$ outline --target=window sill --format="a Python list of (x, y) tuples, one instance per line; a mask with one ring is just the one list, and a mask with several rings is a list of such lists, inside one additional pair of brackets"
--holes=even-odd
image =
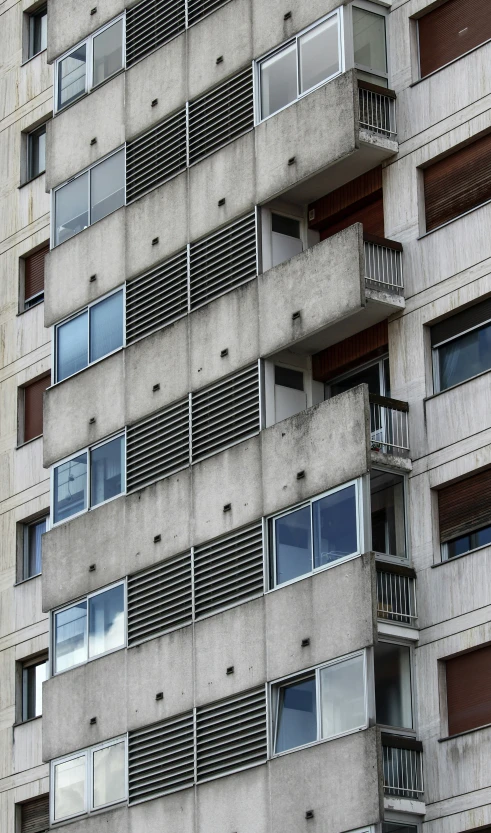
[(478, 547), (456, 556), (447, 559), (443, 559), (430, 566), (433, 568), (431, 569), (439, 567), (443, 565), (458, 561), (472, 554), (481, 552), (483, 550), (491, 547), (491, 544), (485, 544), (484, 546)]
[(491, 203), (491, 200), (486, 200), (486, 201), (477, 205), (465, 212), (451, 219), (439, 226), (435, 228), (425, 232), (418, 237), (417, 240), (422, 240), (438, 231), (463, 218), (483, 207)]
[(24, 579), (18, 580), (20, 581), (15, 582), (13, 586), (15, 587), (26, 584), (28, 582), (33, 581), (33, 580), (41, 577), (42, 573), (41, 572), (39, 573), (28, 577)]
[(24, 188), (28, 185), (40, 178), (40, 177), (45, 176), (46, 171), (44, 170), (35, 176), (31, 178), (26, 180), (25, 182), (21, 182), (19, 186), (18, 185), (18, 190), (20, 190)]
[(426, 403), (431, 401), (438, 397), (443, 395), (464, 385), (471, 381), (479, 378), (491, 373), (491, 369), (481, 372), (445, 389), (434, 393), (431, 395), (423, 399), (423, 403), (426, 407)]
[(23, 67), (25, 66), (36, 58), (43, 54), (47, 52), (47, 48), (41, 50), (28, 58), (24, 61), (22, 62), (20, 66)]
[(16, 315), (16, 317), (19, 317), (29, 312), (33, 309), (37, 308), (40, 304), (44, 303), (44, 296), (43, 298), (38, 301), (38, 302), (27, 308), (23, 310), (20, 310)]
[(21, 443), (17, 443), (16, 450), (19, 450), (43, 437), (43, 434), (41, 434), (28, 440)]
[(321, 744), (328, 743), (335, 740), (365, 731), (369, 728), (368, 722), (365, 726), (359, 727), (333, 736), (328, 738), (324, 738), (286, 750), (276, 753), (272, 753), (270, 759), (273, 760), (299, 751), (317, 746)]
[(450, 66), (451, 66), (467, 56), (475, 52), (479, 49), (491, 42), (491, 39), (488, 39), (470, 50), (457, 57), (428, 74), (420, 78), (413, 82), (408, 86), (411, 88), (417, 86), (423, 82), (431, 78), (445, 69)]
[(346, 563), (354, 559), (362, 556), (362, 552), (358, 552), (317, 568), (307, 573), (271, 587), (266, 590), (264, 596), (295, 584), (306, 579), (311, 578), (325, 571)]
[[(84, 367), (72, 374), (52, 383), (46, 390), (49, 390), (75, 378), (86, 371), (112, 356), (126, 349), (126, 342), (121, 346), (99, 358), (89, 363)], [(59, 323), (61, 324), (72, 319), (65, 319)], [(76, 317), (76, 314), (72, 317), (72, 318)]]
[(42, 719), (42, 715), (39, 715), (25, 720), (14, 723), (13, 726), (14, 729), (21, 726), (32, 723), (35, 721)]
[(468, 730), (438, 739), (438, 743), (444, 743), (453, 740), (457, 738), (463, 737), (468, 735), (482, 730), (491, 728), (491, 722)]
[(107, 84), (120, 75), (126, 72), (126, 67), (122, 67), (106, 79), (82, 94), (73, 101), (66, 105), (60, 108), (56, 108), (53, 114), (54, 119), (64, 112), (70, 109), (81, 101), (94, 93), (99, 89)]

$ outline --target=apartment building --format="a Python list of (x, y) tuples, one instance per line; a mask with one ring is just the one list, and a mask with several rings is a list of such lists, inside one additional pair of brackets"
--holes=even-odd
[(75, 833), (299, 833), (473, 833), (491, 830), (491, 589), (488, 578), (491, 549), (491, 8), (487, 0), (101, 0), (48, 0), (48, 7), (9, 0), (0, 8), (3, 96), (1, 158), (7, 160), (1, 224), (2, 362), (1, 448), (6, 474), (2, 479), (0, 830), (31, 833), (66, 827)]

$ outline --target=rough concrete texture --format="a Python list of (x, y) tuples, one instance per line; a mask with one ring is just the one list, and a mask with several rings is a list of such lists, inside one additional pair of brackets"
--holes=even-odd
[(64, 52), (95, 31), (123, 11), (126, 4), (124, 0), (98, 0), (95, 13), (91, 15), (91, 6), (78, 0), (50, 0), (48, 12), (48, 62), (52, 62)]

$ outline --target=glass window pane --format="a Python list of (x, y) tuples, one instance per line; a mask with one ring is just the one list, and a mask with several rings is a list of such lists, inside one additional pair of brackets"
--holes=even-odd
[(385, 17), (353, 6), (353, 43), (355, 64), (368, 68), (374, 72), (387, 73), (385, 21)]
[(477, 374), (491, 369), (491, 322), (482, 327), (472, 331), (438, 348), (438, 356), (440, 375), (440, 391), (466, 380)]
[(30, 23), (30, 42), (29, 57), (32, 57), (47, 48), (47, 10), (45, 9), (31, 16)]
[(299, 39), (300, 81), (300, 89), (302, 93), (333, 76), (340, 71), (339, 40), (338, 35), (338, 15), (335, 15), (328, 20), (312, 29)]
[(450, 559), (458, 556), (470, 551), (471, 547), (471, 542), (470, 535), (464, 535), (452, 541), (449, 541), (447, 545), (447, 558)]
[(491, 544), (491, 526), (489, 526), (476, 532), (472, 533), (471, 540), (472, 547), (475, 548), (485, 546)]
[(402, 557), (406, 557), (404, 495), (404, 478), (398, 475), (373, 469), (370, 476), (371, 495), (372, 550), (378, 553)]
[(62, 108), (78, 98), (86, 92), (86, 44), (82, 44), (69, 55), (60, 61), (58, 65), (58, 108)]
[(314, 543), (314, 567), (319, 567), (336, 561), (358, 551), (357, 521), (356, 488), (354, 484), (328, 495), (313, 503)]
[(23, 721), (42, 715), (42, 683), (46, 680), (47, 674), (47, 659), (43, 662), (24, 668), (24, 692), (23, 715)]
[(39, 130), (28, 135), (28, 175), (30, 180), (45, 171), (45, 159), (46, 137), (46, 127), (44, 126)]
[(316, 698), (316, 688), (315, 677), (280, 687), (278, 695), (279, 699), (278, 706), (278, 722), (275, 751), (277, 753), (313, 742), (317, 739)]
[(416, 825), (408, 824), (410, 825), (392, 822), (384, 822), (382, 826), (382, 833), (418, 833), (418, 829)]
[(57, 383), (86, 367), (88, 363), (88, 314), (85, 312), (56, 328), (56, 377)]
[(124, 642), (124, 587), (122, 584), (89, 598), (89, 658), (122, 646)]
[(119, 20), (94, 38), (93, 43), (93, 85), (95, 86), (99, 84), (121, 69), (123, 64), (123, 21)]
[(90, 308), (90, 362), (94, 361), (122, 346), (123, 342), (123, 291), (121, 290)]
[(380, 383), (380, 362), (376, 363), (364, 368), (358, 372), (338, 381), (329, 384), (329, 392), (331, 397), (344, 392), (364, 383), (368, 384), (369, 392), (378, 395), (382, 395)]
[(121, 742), (95, 751), (93, 755), (93, 809), (122, 800), (126, 797), (125, 780), (125, 743)]
[(95, 506), (123, 492), (124, 450), (124, 437), (120, 436), (91, 451), (91, 506)]
[(67, 609), (55, 614), (55, 672), (63, 671), (87, 660), (87, 601), (82, 601)]
[(89, 225), (88, 212), (88, 173), (85, 173), (55, 192), (55, 245), (60, 244)]
[(311, 536), (311, 527), (310, 506), (306, 506), (279, 518), (274, 520), (276, 557), (276, 584), (280, 584), (312, 571)]
[(85, 812), (85, 788), (86, 768), (85, 755), (54, 765), (54, 821)]
[(54, 471), (54, 500), (53, 515), (55, 523), (87, 509), (87, 454), (83, 453), (77, 457), (58, 466)]
[(367, 721), (364, 673), (364, 655), (360, 655), (334, 664), (321, 670), (321, 695), (322, 737), (327, 738), (365, 726)]
[(375, 647), (375, 681), (376, 703), (376, 719), (379, 724), (401, 728), (412, 728), (411, 680), (410, 663), (410, 650), (408, 646), (380, 642)]
[(274, 113), (297, 98), (297, 59), (296, 44), (295, 43), (270, 57), (260, 64), (261, 112), (261, 118), (265, 118)]
[(124, 151), (120, 151), (96, 166), (91, 171), (91, 224), (119, 208), (124, 204), (124, 184), (125, 180), (124, 159)]
[(40, 574), (42, 569), (42, 536), (46, 530), (46, 517), (38, 522), (28, 525), (25, 529), (25, 533), (27, 537), (26, 546), (26, 561), (24, 578), (28, 578)]

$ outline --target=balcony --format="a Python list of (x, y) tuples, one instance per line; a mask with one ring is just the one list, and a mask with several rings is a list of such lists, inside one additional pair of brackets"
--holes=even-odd
[(365, 284), (367, 289), (372, 289), (391, 293), (402, 296), (404, 291), (402, 265), (402, 244), (397, 242), (364, 233)]
[(409, 457), (408, 403), (399, 400), (391, 399), (374, 394), (370, 394), (370, 410), (371, 444), (372, 451), (393, 455), (399, 457)]
[(417, 618), (416, 607), (415, 573), (411, 568), (401, 565), (394, 565), (377, 562), (377, 616), (379, 620), (412, 627), (415, 623)]
[(394, 736), (387, 734), (382, 734), (383, 762), (383, 787), (385, 795), (403, 799), (409, 799), (413, 801), (422, 801), (424, 789), (422, 743), (412, 738)]
[(397, 131), (396, 126), (395, 104), (396, 94), (391, 90), (382, 88), (358, 79), (359, 103), (359, 119), (360, 129), (391, 139), (395, 139)]

